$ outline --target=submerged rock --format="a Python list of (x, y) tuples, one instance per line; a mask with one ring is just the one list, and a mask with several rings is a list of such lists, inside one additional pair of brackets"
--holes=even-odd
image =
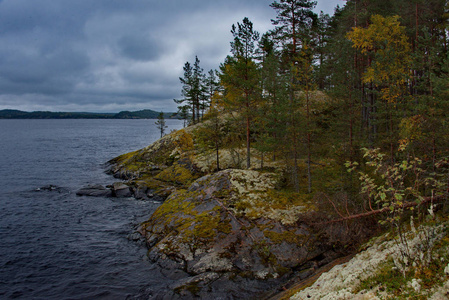
[(69, 193), (69, 190), (66, 188), (61, 187), (54, 185), (48, 185), (37, 188), (33, 191), (39, 192), (43, 191), (50, 192), (65, 193)]

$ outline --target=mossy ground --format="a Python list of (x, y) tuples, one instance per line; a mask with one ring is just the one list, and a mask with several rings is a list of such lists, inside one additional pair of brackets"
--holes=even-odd
[(171, 166), (165, 169), (155, 176), (154, 178), (165, 182), (169, 182), (176, 185), (188, 186), (195, 180), (199, 178), (202, 174), (198, 172), (193, 171), (187, 164), (183, 164), (178, 161)]

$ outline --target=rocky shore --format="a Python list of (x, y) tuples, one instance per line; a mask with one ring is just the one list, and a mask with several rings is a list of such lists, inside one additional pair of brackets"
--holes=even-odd
[[(148, 220), (140, 224), (130, 238), (143, 243), (148, 247), (148, 258), (161, 267), (166, 277), (176, 280), (174, 284), (161, 291), (144, 290), (133, 299), (249, 299), (253, 298), (272, 299), (306, 299), (344, 299), (355, 297), (359, 299), (377, 299), (376, 290), (356, 290), (361, 278), (370, 270), (375, 273), (376, 267), (387, 255), (384, 250), (393, 246), (368, 245), (367, 250), (358, 255), (342, 267), (338, 266), (318, 277), (323, 270), (336, 263), (338, 258), (349, 254), (343, 243), (335, 243), (330, 233), (313, 225), (317, 220), (317, 203), (308, 199), (294, 199), (282, 190), (282, 165), (274, 164), (263, 170), (257, 169), (257, 158), (251, 170), (242, 170), (238, 152), (222, 150), (219, 154), (223, 170), (214, 170), (214, 154), (196, 150), (194, 143), (196, 130), (201, 124), (168, 134), (148, 147), (112, 159), (109, 163), (108, 173), (121, 180), (109, 186), (89, 185), (76, 192), (79, 196), (133, 197), (144, 200), (160, 201), (160, 205)], [(363, 265), (371, 266), (363, 268), (363, 276), (353, 271)], [(434, 295), (445, 294), (437, 289)], [(288, 283), (300, 281), (300, 285)], [(312, 287), (307, 287), (318, 279)], [(349, 273), (342, 277), (342, 272)]]
[[(307, 219), (316, 209), (312, 201), (305, 199), (292, 199), (279, 188), (282, 184), (282, 166), (276, 165), (270, 167), (270, 171), (256, 169), (242, 170), (237, 153), (224, 150), (220, 152), (222, 171), (214, 171), (213, 153), (208, 154), (197, 150), (194, 144), (196, 127), (190, 127), (169, 134), (144, 149), (122, 155), (110, 161), (108, 172), (121, 181), (107, 187), (92, 185), (83, 188), (76, 193), (81, 196), (133, 197), (139, 199), (160, 201), (161, 205), (146, 222), (142, 223), (132, 235), (132, 239), (144, 241), (148, 248), (148, 258), (164, 269), (167, 276), (178, 281), (159, 294), (155, 298), (186, 299), (198, 297), (205, 299), (234, 299), (249, 298), (269, 294), (293, 276), (305, 278), (317, 269), (344, 254), (318, 232), (308, 225)], [(155, 293), (147, 291), (140, 296), (147, 296)]]

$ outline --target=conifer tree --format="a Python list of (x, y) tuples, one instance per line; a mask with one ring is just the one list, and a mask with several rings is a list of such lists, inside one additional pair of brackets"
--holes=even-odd
[(179, 78), (179, 79), (182, 84), (182, 91), (181, 93), (184, 98), (182, 99), (173, 99), (178, 104), (184, 104), (177, 107), (180, 110), (184, 109), (183, 107), (188, 107), (191, 112), (191, 117), (193, 125), (194, 124), (200, 121), (201, 111), (205, 111), (202, 107), (206, 98), (206, 92), (204, 83), (205, 77), (203, 70), (200, 66), (200, 61), (196, 55), (195, 60), (193, 67), (189, 62), (186, 62), (183, 68), (184, 72), (184, 76)]
[(164, 113), (162, 112), (160, 112), (158, 116), (158, 118), (156, 122), (155, 123), (157, 127), (157, 128), (160, 132), (160, 137), (162, 138), (164, 136), (165, 130), (168, 126), (166, 126), (166, 122), (164, 118)]
[(183, 127), (186, 127), (186, 125), (189, 115), (189, 106), (187, 105), (181, 105), (183, 106), (178, 106), (178, 113), (180, 117), (184, 122), (183, 123)]
[(251, 125), (256, 102), (259, 98), (258, 90), (259, 84), (258, 68), (254, 60), (256, 53), (255, 43), (259, 38), (259, 33), (253, 29), (253, 24), (248, 18), (244, 18), (242, 23), (237, 23), (237, 26), (233, 25), (231, 32), (233, 35), (234, 39), (231, 43), (231, 50), (232, 56), (227, 57), (225, 63), (221, 65), (221, 75), (220, 77), (221, 83), (224, 87), (224, 93), (227, 106), (232, 109), (237, 110), (242, 118), (244, 118), (246, 133), (246, 167), (249, 169), (251, 165), (251, 156), (250, 152), (251, 136)]
[(226, 121), (222, 114), (223, 112), (223, 103), (221, 95), (217, 92), (212, 96), (210, 105), (208, 110), (204, 117), (204, 121), (202, 125), (196, 129), (196, 131), (198, 138), (197, 143), (200, 148), (206, 151), (210, 151), (211, 150), (215, 152), (216, 167), (216, 171), (220, 171), (220, 157), (219, 152), (224, 143), (224, 140), (227, 126)]
[[(298, 162), (299, 158), (300, 137), (301, 132), (299, 132), (301, 119), (299, 109), (301, 104), (298, 98), (299, 87), (312, 87), (312, 76), (311, 71), (313, 55), (311, 55), (312, 27), (317, 18), (316, 14), (311, 10), (316, 6), (316, 1), (302, 0), (282, 0), (278, 2), (274, 1), (270, 6), (276, 10), (277, 14), (276, 19), (271, 21), (276, 26), (274, 33), (283, 46), (285, 64), (287, 73), (290, 75), (289, 98), (290, 103), (288, 120), (289, 124), (289, 128), (288, 132), (291, 140), (291, 153), (293, 160), (292, 172), (295, 189), (299, 190)], [(308, 190), (311, 191), (310, 150), (310, 132), (308, 127), (309, 123), (309, 109), (306, 109), (306, 124), (308, 168), (307, 172), (308, 180)], [(306, 90), (306, 105), (308, 105), (308, 100), (310, 89)]]
[(215, 93), (219, 90), (219, 83), (217, 77), (217, 71), (211, 69), (207, 74), (207, 75), (204, 80), (205, 96), (202, 105), (202, 114), (209, 108), (212, 102), (212, 98), (213, 98)]
[(204, 85), (205, 77), (204, 70), (200, 66), (200, 61), (196, 55), (195, 57), (195, 61), (193, 66), (193, 70), (191, 96), (192, 96), (196, 112), (197, 112), (196, 119), (193, 123), (198, 123), (202, 117), (206, 105), (205, 102), (207, 100), (205, 83)]

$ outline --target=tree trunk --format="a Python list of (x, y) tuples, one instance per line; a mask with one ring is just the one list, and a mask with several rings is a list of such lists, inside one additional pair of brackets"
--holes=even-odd
[(217, 140), (215, 144), (216, 148), (216, 161), (217, 171), (221, 170), (220, 169), (219, 160), (219, 146)]
[(310, 112), (309, 93), (310, 92), (306, 91), (306, 98), (307, 118), (307, 154), (308, 160), (307, 158), (307, 163), (308, 189), (308, 193), (312, 193), (312, 189), (311, 168), (311, 143), (310, 122)]
[[(247, 164), (247, 169), (250, 169), (251, 164), (250, 159), (250, 119), (249, 115), (247, 115), (246, 120), (246, 140), (247, 160), (246, 158)], [(247, 114), (249, 114), (249, 105), (248, 100), (246, 104), (247, 108)]]

